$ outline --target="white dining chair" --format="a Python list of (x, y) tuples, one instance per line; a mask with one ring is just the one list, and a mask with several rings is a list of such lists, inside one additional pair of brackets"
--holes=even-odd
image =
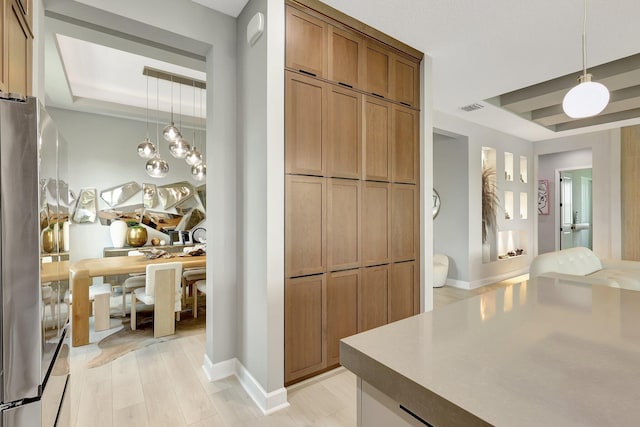
[(198, 313), (198, 295), (199, 293), (204, 294), (206, 294), (206, 280), (199, 280), (194, 283), (193, 288), (193, 317), (197, 319)]
[(154, 337), (160, 337), (175, 334), (175, 320), (179, 320), (179, 316), (181, 309), (182, 285), (182, 263), (178, 262), (171, 262), (162, 264), (149, 264), (146, 268), (146, 280), (144, 288), (135, 289), (132, 295), (131, 320), (131, 329), (136, 331), (137, 325), (137, 301), (154, 306)]
[[(111, 286), (108, 282), (101, 284), (92, 284), (89, 288), (89, 300), (92, 306), (92, 310), (94, 314), (94, 330), (97, 332), (110, 329), (110, 306)], [(67, 312), (70, 319), (71, 316), (71, 308), (73, 297), (72, 289), (69, 289), (64, 296), (64, 301), (67, 306)]]
[(206, 279), (206, 268), (189, 268), (183, 270), (183, 298), (185, 298), (185, 304), (187, 304), (186, 299), (188, 297), (195, 297), (195, 292), (194, 285), (197, 281)]
[[(141, 288), (145, 286), (146, 280), (145, 274), (130, 274), (130, 277), (125, 280), (122, 285), (122, 317), (126, 317), (126, 298), (127, 294), (131, 294), (135, 289)], [(136, 256), (143, 255), (142, 251), (136, 250), (128, 251), (128, 256)]]

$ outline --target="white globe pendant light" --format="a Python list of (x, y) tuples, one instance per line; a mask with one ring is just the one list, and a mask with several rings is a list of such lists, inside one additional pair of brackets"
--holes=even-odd
[(595, 116), (604, 110), (608, 104), (610, 98), (610, 94), (607, 88), (601, 83), (591, 81), (591, 73), (585, 75), (581, 75), (579, 79), (580, 83), (569, 91), (565, 96), (563, 100), (563, 110), (570, 118), (585, 118)]
[(582, 38), (583, 74), (578, 78), (579, 84), (571, 89), (565, 96), (562, 103), (564, 112), (571, 118), (585, 118), (594, 116), (602, 112), (608, 104), (610, 97), (609, 91), (602, 83), (592, 82), (592, 75), (587, 73), (586, 62), (587, 53), (586, 44), (586, 0), (584, 0), (583, 31)]

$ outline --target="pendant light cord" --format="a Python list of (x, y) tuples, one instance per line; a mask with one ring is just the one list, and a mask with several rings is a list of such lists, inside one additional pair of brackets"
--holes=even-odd
[(203, 90), (204, 89), (200, 88), (199, 102), (200, 106), (200, 121), (202, 129), (203, 137), (203, 143), (201, 147), (202, 161), (204, 163), (206, 163), (205, 150), (206, 152), (206, 122), (202, 116), (202, 110), (203, 106), (202, 99)]
[(173, 117), (173, 76), (171, 76), (171, 124), (173, 125), (174, 122)]
[(157, 111), (156, 118), (156, 138), (158, 147), (157, 148), (157, 154), (159, 158), (160, 145), (162, 145), (158, 142), (160, 141), (159, 136), (159, 117), (160, 113), (159, 106), (159, 78), (157, 78), (156, 93), (156, 113)]
[(147, 73), (146, 84), (146, 135), (147, 141), (149, 138), (149, 77)]
[(193, 138), (193, 146), (194, 152), (197, 148), (196, 141), (196, 119), (197, 119), (196, 115), (195, 94), (195, 80), (193, 80), (193, 92), (192, 103), (193, 107), (194, 123), (193, 129), (194, 133)]
[(587, 9), (587, 0), (584, 0), (583, 17), (583, 29), (582, 36), (583, 58), (583, 75), (586, 79), (587, 71), (587, 59), (586, 36), (586, 31)]

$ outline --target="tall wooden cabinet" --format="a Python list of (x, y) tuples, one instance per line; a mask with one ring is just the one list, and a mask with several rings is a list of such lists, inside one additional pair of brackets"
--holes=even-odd
[(364, 38), (357, 34), (349, 31), (342, 30), (332, 25), (329, 25), (328, 42), (328, 80), (336, 82), (340, 85), (351, 88), (362, 89), (362, 84), (364, 80), (364, 73), (363, 52), (365, 44)]
[(326, 4), (319, 13), (290, 0), (286, 6), (285, 116), (285, 383), (290, 384), (339, 365), (339, 339), (416, 314), (419, 309), (419, 119), (419, 73), (421, 57), (413, 57), (328, 15)]
[(1, 14), (0, 47), (1, 54), (0, 75), (0, 91), (19, 94), (24, 96), (31, 95), (33, 34), (32, 27), (32, 0), (2, 0)]
[(327, 175), (333, 177), (361, 179), (362, 160), (361, 121), (362, 98), (361, 94), (355, 91), (332, 85), (327, 85), (328, 89), (327, 130), (327, 162)]
[(285, 244), (286, 248), (285, 261), (285, 273), (287, 277), (294, 277), (322, 273), (326, 271), (326, 182), (325, 178), (291, 175), (287, 175), (285, 181)]

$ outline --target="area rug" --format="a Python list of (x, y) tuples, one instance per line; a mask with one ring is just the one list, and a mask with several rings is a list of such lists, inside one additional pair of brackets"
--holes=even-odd
[(202, 332), (205, 327), (205, 316), (204, 314), (195, 319), (188, 312), (176, 325), (175, 334), (159, 338), (153, 338), (153, 324), (151, 314), (139, 313), (137, 329), (131, 331), (129, 318), (123, 319), (123, 328), (99, 341), (97, 345), (101, 350), (99, 354), (88, 362), (86, 366), (90, 368), (98, 367), (108, 363), (128, 353), (154, 344), (184, 337)]

